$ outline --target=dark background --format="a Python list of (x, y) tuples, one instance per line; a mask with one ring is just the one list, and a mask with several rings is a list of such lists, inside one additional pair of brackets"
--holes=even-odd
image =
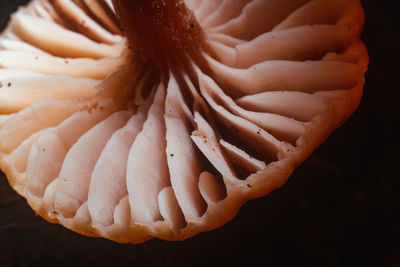
[[(400, 22), (398, 12), (394, 5), (397, 1), (365, 0), (363, 3), (367, 18), (363, 37), (370, 54), (370, 66), (366, 76), (367, 81), (363, 98), (359, 108), (352, 117), (323, 144), (304, 164), (300, 166), (282, 188), (261, 199), (251, 201), (244, 205), (234, 220), (223, 227), (212, 232), (204, 233), (183, 242), (170, 242), (152, 240), (140, 245), (122, 245), (107, 240), (82, 237), (60, 226), (50, 224), (34, 214), (23, 199), (10, 189), (4, 176), (0, 173), (0, 266), (71, 265), (83, 266), (92, 265), (104, 266), (111, 265), (177, 266), (200, 265), (220, 265), (225, 266), (242, 265), (285, 266), (289, 265), (308, 266), (400, 266), (400, 154), (399, 150), (400, 124), (400, 87), (398, 83), (400, 75)], [(10, 13), (19, 4), (28, 1), (0, 0), (0, 28), (4, 27)]]

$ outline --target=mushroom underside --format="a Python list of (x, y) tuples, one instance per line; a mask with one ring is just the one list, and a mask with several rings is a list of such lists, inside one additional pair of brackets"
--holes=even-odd
[[(140, 243), (154, 237), (169, 240), (181, 240), (218, 227), (231, 220), (244, 202), (250, 199), (263, 196), (282, 185), (294, 170), (331, 132), (342, 124), (357, 107), (361, 97), (368, 57), (365, 47), (359, 39), (364, 20), (362, 8), (358, 0), (293, 0), (284, 2), (277, 0), (221, 0), (149, 1), (142, 5), (140, 1), (69, 0), (33, 0), (12, 15), (9, 25), (0, 36), (0, 167), (7, 175), (10, 185), (27, 200), (30, 206), (45, 219), (85, 235), (103, 237), (123, 243)], [(150, 21), (154, 31), (138, 30), (139, 26)], [(133, 12), (136, 18), (135, 23), (129, 24)]]

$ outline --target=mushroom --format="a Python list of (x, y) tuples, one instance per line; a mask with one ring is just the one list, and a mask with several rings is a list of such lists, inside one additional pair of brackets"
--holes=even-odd
[(10, 184), (38, 214), (50, 222), (58, 223), (83, 235), (101, 237), (125, 243), (139, 243), (155, 237), (167, 240), (182, 240), (218, 227), (231, 220), (245, 201), (262, 196), (283, 185), (296, 166), (306, 159), (321, 142), (350, 116), (360, 101), (368, 59), (367, 51), (359, 38), (364, 20), (362, 8), (358, 0), (154, 0), (144, 1), (112, 0), (34, 0), (17, 11), (0, 37), (0, 167), (6, 174)]

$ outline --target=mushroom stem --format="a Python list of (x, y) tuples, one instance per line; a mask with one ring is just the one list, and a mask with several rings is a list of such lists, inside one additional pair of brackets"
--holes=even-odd
[(120, 20), (129, 43), (129, 46), (132, 50), (136, 58), (139, 57), (146, 64), (151, 64), (165, 71), (170, 70), (178, 71), (183, 68), (186, 68), (190, 61), (201, 61), (201, 49), (204, 44), (204, 35), (191, 10), (188, 9), (182, 0), (113, 0), (117, 16)]

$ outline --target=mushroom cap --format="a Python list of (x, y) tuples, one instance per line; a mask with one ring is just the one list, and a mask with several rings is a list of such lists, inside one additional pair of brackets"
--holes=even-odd
[(123, 35), (111, 0), (33, 0), (16, 12), (0, 37), (0, 167), (6, 174), (12, 187), (26, 199), (34, 211), (50, 222), (59, 223), (83, 235), (101, 237), (125, 243), (140, 243), (154, 237), (169, 240), (183, 240), (204, 231), (215, 229), (232, 219), (245, 201), (262, 196), (283, 185), (293, 171), (328, 135), (345, 121), (357, 107), (361, 97), (368, 60), (367, 50), (359, 39), (364, 20), (362, 8), (358, 0), (294, 0), (282, 2), (278, 0), (185, 0), (184, 4), (196, 19), (196, 24), (189, 23), (188, 28), (199, 25), (204, 35), (201, 57), (206, 67), (193, 60), (188, 70), (161, 72), (156, 68), (140, 61)]

